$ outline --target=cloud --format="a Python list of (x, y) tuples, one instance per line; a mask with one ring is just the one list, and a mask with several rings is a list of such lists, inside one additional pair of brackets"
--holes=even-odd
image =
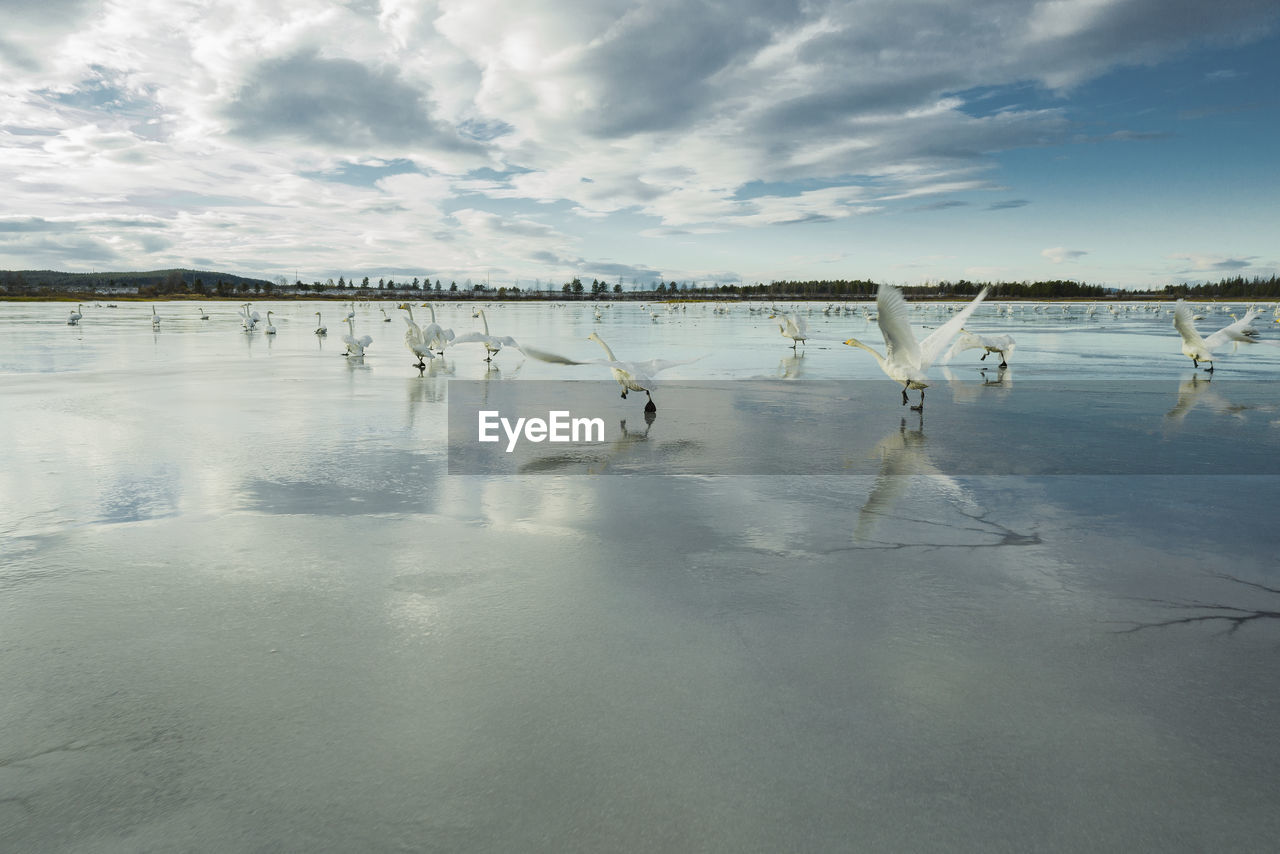
[(251, 140), (292, 137), (323, 146), (346, 150), (375, 151), (385, 147), (399, 149), (421, 147), (480, 152), (479, 144), (462, 138), (455, 129), (431, 116), (429, 94), (405, 83), (393, 70), (372, 68), (351, 59), (319, 57), (314, 51), (306, 51), (260, 63), (224, 109), (233, 133)]
[(915, 207), (911, 211), (922, 212), (952, 209), (952, 208), (969, 206), (969, 202), (957, 200), (945, 200)]
[(1055, 247), (1042, 250), (1040, 254), (1052, 263), (1057, 264), (1063, 263), (1067, 261), (1074, 260), (1089, 253), (1084, 250), (1069, 249), (1064, 247)]
[(986, 210), (991, 211), (1013, 209), (1022, 207), (1030, 204), (1030, 200), (1020, 199), (1012, 199), (1003, 201), (995, 202), (987, 206)]
[(1178, 274), (1209, 273), (1230, 273), (1250, 268), (1259, 256), (1249, 256), (1237, 257), (1207, 254), (1191, 253), (1181, 253), (1170, 256), (1174, 259), (1185, 262), (1181, 269), (1174, 271)]
[[(770, 241), (737, 233), (766, 229), (783, 244), (899, 210), (944, 210), (965, 204), (954, 196), (978, 191), (1015, 195), (1001, 158), (1002, 152), (1164, 136), (1083, 121), (1072, 96), (1083, 83), (1122, 68), (1156, 63), (1199, 46), (1261, 38), (1277, 18), (1274, 3), (1223, 0), (1209, 13), (1194, 0), (973, 0), (962, 5), (892, 0), (745, 0), (741, 3), (527, 0), (514, 15), (505, 0), (351, 2), (214, 0), (197, 4), (140, 4), (55, 0), (40, 4), (11, 4), (0, 39), (0, 176), (12, 212), (0, 225), (9, 235), (109, 237), (106, 225), (69, 224), (75, 213), (157, 218), (165, 223), (110, 246), (141, 268), (155, 266), (152, 256), (222, 258), (229, 267), (269, 262), (289, 270), (301, 255), (322, 271), (428, 263), (450, 278), (493, 267), (526, 276), (549, 274), (570, 263), (613, 265), (647, 275), (665, 264), (647, 256), (667, 249), (637, 234), (728, 246), (736, 239), (763, 248)], [(591, 260), (586, 234), (608, 239), (635, 257)], [(66, 260), (64, 243), (48, 244), (50, 259)], [(986, 206), (991, 212), (1027, 203), (1014, 198)], [(1204, 79), (1229, 82), (1236, 69), (1222, 69)], [(824, 253), (787, 245), (785, 252), (815, 258)]]

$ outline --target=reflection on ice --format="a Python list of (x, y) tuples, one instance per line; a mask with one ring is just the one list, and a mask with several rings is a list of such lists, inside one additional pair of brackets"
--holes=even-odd
[(1166, 415), (1166, 419), (1175, 422), (1181, 422), (1191, 410), (1201, 405), (1213, 413), (1231, 415), (1243, 420), (1243, 413), (1256, 407), (1250, 405), (1232, 404), (1217, 393), (1210, 390), (1211, 377), (1194, 374), (1179, 385), (1176, 404)]
[[(873, 361), (832, 342), (862, 333), (859, 305), (813, 306), (806, 354), (782, 361), (777, 325), (741, 306), (666, 308), (512, 305), (491, 312), (523, 343), (566, 348), (598, 326), (619, 351), (705, 359), (671, 371), (657, 418), (645, 419), (595, 367), (529, 361), (487, 374), (481, 355), (409, 367), (398, 324), (384, 324), (374, 303), (350, 307), (373, 341), (363, 360), (340, 360), (313, 330), (315, 303), (269, 303), (279, 331), (270, 345), (244, 333), (231, 305), (162, 307), (164, 332), (151, 335), (148, 303), (84, 309), (84, 320), (66, 327), (67, 305), (0, 305), (0, 684), (0, 835), (12, 851), (232, 849), (336, 851), (436, 848), (453, 851), (846, 850), (852, 838), (868, 849), (1269, 850), (1280, 830), (1274, 709), (1280, 708), (1275, 508), (1280, 502), (1280, 431), (1274, 426), (1280, 349), (1259, 347), (1211, 381), (1189, 377), (1168, 317), (1151, 310), (980, 310), (967, 329), (1018, 338), (1015, 369), (978, 371), (978, 360), (952, 363), (923, 417), (908, 413)], [(589, 385), (567, 401), (605, 419), (607, 439), (548, 458), (521, 457), (497, 475), (448, 475), (448, 416), (460, 400), (553, 404), (539, 395), (570, 380)], [(470, 305), (439, 304), (442, 323), (472, 326)], [(932, 305), (913, 312), (913, 326), (935, 325), (950, 312)]]

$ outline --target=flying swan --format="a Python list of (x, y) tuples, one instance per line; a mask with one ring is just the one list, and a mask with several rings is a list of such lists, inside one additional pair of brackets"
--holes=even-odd
[(928, 369), (939, 357), (988, 293), (989, 288), (984, 288), (973, 301), (921, 341), (917, 341), (911, 328), (907, 303), (899, 290), (892, 285), (880, 285), (876, 298), (878, 316), (877, 321), (884, 338), (886, 352), (883, 356), (872, 348), (852, 337), (843, 343), (865, 350), (873, 355), (886, 375), (903, 385), (902, 404), (908, 404), (908, 389), (920, 390), (920, 403), (913, 410), (922, 411)]
[(1194, 367), (1198, 368), (1200, 360), (1209, 362), (1208, 372), (1214, 372), (1214, 353), (1229, 342), (1240, 343), (1256, 343), (1258, 332), (1252, 325), (1252, 321), (1261, 313), (1255, 309), (1248, 311), (1244, 317), (1204, 338), (1195, 329), (1193, 312), (1183, 299), (1176, 302), (1173, 324), (1182, 339), (1182, 353), (1193, 360)]
[(984, 361), (989, 354), (996, 353), (1001, 357), (1000, 368), (1007, 368), (1007, 355), (1012, 353), (1017, 344), (1010, 335), (990, 336), (985, 336), (972, 333), (962, 328), (955, 342), (945, 356), (949, 360), (962, 351), (970, 349), (980, 349), (984, 351), (980, 361)]
[(642, 362), (630, 362), (618, 360), (611, 349), (598, 334), (593, 332), (588, 336), (588, 340), (595, 341), (605, 352), (607, 358), (581, 361), (527, 347), (519, 349), (526, 355), (544, 362), (573, 365), (599, 364), (609, 367), (614, 378), (622, 388), (621, 398), (626, 399), (629, 391), (644, 391), (647, 397), (645, 413), (655, 413), (657, 409), (651, 393), (655, 383), (652, 378), (655, 374), (673, 367), (691, 363), (699, 359), (675, 360), (650, 360)]

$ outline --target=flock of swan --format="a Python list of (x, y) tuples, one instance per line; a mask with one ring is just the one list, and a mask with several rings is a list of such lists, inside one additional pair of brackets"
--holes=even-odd
[[(885, 375), (902, 386), (902, 405), (909, 405), (908, 391), (920, 391), (919, 402), (910, 409), (922, 411), (929, 369), (941, 359), (950, 359), (969, 349), (982, 350), (981, 361), (994, 354), (999, 356), (1002, 369), (1017, 345), (1011, 335), (980, 335), (964, 327), (989, 294), (986, 288), (964, 306), (949, 304), (936, 307), (952, 315), (919, 340), (911, 325), (911, 310), (920, 310), (921, 303), (909, 304), (897, 286), (883, 285), (877, 291), (874, 314), (864, 305), (860, 309), (828, 305), (822, 315), (861, 313), (864, 322), (876, 322), (883, 337), (884, 353), (855, 338), (843, 339), (842, 344), (869, 352)], [(646, 412), (657, 411), (653, 400), (654, 378), (660, 372), (698, 359), (629, 361), (617, 358), (608, 343), (595, 331), (587, 338), (601, 347), (605, 358), (581, 360), (522, 344), (511, 336), (492, 334), (484, 309), (476, 308), (471, 316), (481, 321), (482, 329), (458, 334), (438, 322), (433, 304), (424, 301), (419, 307), (428, 310), (431, 320), (419, 326), (409, 302), (396, 305), (406, 326), (403, 345), (416, 357), (415, 368), (425, 369), (429, 360), (443, 357), (448, 348), (471, 344), (482, 344), (487, 363), (507, 347), (535, 360), (562, 365), (599, 365), (609, 369), (625, 400), (631, 391), (646, 394)], [(1213, 373), (1216, 359), (1243, 345), (1261, 343), (1260, 331), (1253, 325), (1263, 310), (1253, 305), (1239, 318), (1232, 314), (1233, 322), (1203, 337), (1194, 324), (1205, 317), (1180, 299), (1169, 312), (1182, 344), (1182, 352), (1197, 368)], [(791, 342), (792, 351), (813, 338), (803, 314), (750, 304), (747, 311), (777, 320), (780, 335)], [(342, 337), (346, 358), (361, 359), (374, 340), (370, 335), (356, 336), (354, 302), (343, 320), (348, 330)], [(245, 333), (253, 333), (261, 326), (268, 337), (277, 333), (270, 310), (264, 319), (247, 303), (241, 305), (238, 315)], [(1013, 316), (1014, 304), (996, 304), (996, 318)], [(83, 304), (70, 312), (67, 325), (78, 325), (83, 317)], [(1107, 310), (1113, 317), (1131, 312), (1135, 307), (1110, 305)], [(328, 336), (321, 313), (317, 310), (315, 336)], [(152, 328), (158, 330), (162, 319), (153, 305), (151, 317)], [(1053, 308), (1035, 304), (1030, 311), (1046, 315)], [(1084, 319), (1092, 319), (1097, 312), (1096, 303), (1083, 312)], [(1157, 312), (1168, 310), (1155, 304), (1138, 309)], [(687, 305), (669, 304), (668, 311), (686, 311)], [(662, 315), (642, 305), (656, 323)], [(714, 314), (729, 313), (726, 307), (712, 307)], [(599, 306), (592, 311), (597, 322), (603, 318)], [(384, 322), (392, 322), (385, 309), (380, 307)], [(200, 320), (209, 320), (209, 315), (200, 307)], [(1280, 324), (1280, 305), (1275, 307), (1276, 322)], [(1061, 314), (1069, 315), (1069, 307), (1061, 306)]]

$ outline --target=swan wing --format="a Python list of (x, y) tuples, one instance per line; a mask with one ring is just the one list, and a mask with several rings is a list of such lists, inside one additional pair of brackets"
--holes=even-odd
[(1181, 299), (1176, 302), (1173, 324), (1185, 344), (1195, 344), (1204, 342), (1194, 325), (1194, 317), (1192, 309)]
[(680, 360), (669, 360), (657, 359), (640, 362), (629, 362), (615, 363), (620, 367), (634, 374), (651, 376), (671, 368), (696, 362), (705, 357), (700, 356), (695, 358)]
[(522, 345), (517, 348), (527, 357), (553, 364), (574, 365), (597, 364), (615, 364), (602, 359), (579, 360), (526, 345)]
[(455, 337), (452, 342), (453, 344), (482, 343), (488, 343), (491, 337), (481, 332), (469, 332)]
[(1254, 343), (1258, 333), (1251, 323), (1260, 313), (1255, 310), (1251, 310), (1241, 319), (1225, 327), (1210, 335), (1205, 341), (1207, 347), (1212, 350), (1229, 342)]
[(963, 309), (919, 343), (920, 367), (926, 369), (936, 361), (988, 294), (990, 288), (983, 288), (977, 296)]
[(891, 285), (880, 285), (876, 298), (878, 314), (877, 321), (884, 337), (886, 352), (885, 359), (913, 365), (919, 363), (920, 347), (911, 328), (907, 304), (899, 289)]
[(970, 349), (982, 348), (984, 345), (981, 337), (969, 332), (965, 330), (961, 330), (954, 342), (948, 351), (946, 357), (949, 360), (961, 352)]

